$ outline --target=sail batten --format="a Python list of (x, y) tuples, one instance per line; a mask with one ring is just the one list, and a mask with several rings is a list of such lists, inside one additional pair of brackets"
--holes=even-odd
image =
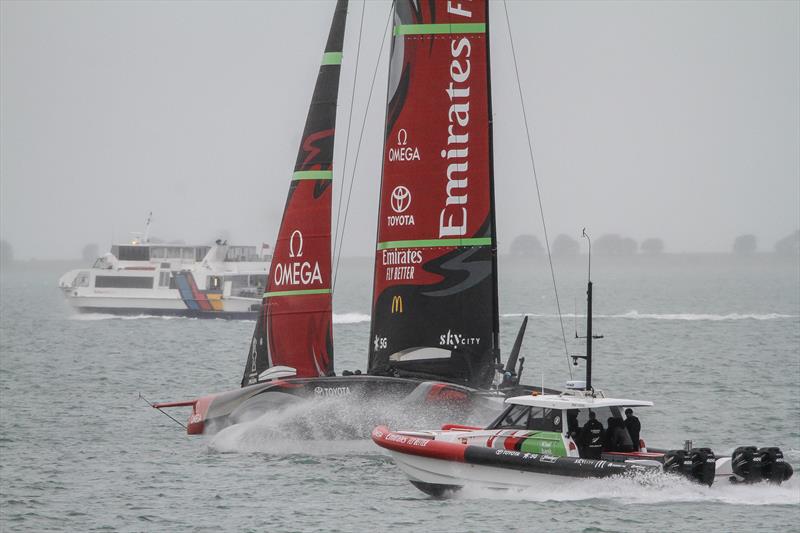
[(456, 3), (431, 0), (398, 0), (395, 4), (375, 265), (369, 365), (369, 373), (402, 376), (424, 376), (481, 387), (491, 382), (496, 345), (496, 311), (495, 240), (492, 191), (488, 51), (488, 6), (486, 0)]
[(259, 375), (272, 366), (282, 365), (294, 368), (298, 377), (315, 377), (327, 375), (333, 371), (331, 264), (331, 221), (333, 160), (336, 112), (347, 6), (347, 0), (338, 0), (334, 13), (304, 129), (275, 246), (268, 279), (242, 379), (242, 386), (257, 383)]

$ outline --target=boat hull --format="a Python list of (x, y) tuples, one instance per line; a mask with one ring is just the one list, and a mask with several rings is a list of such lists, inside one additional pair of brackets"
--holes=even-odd
[(717, 478), (735, 483), (755, 483), (763, 481), (779, 484), (791, 478), (794, 470), (783, 459), (783, 453), (777, 448), (738, 447), (731, 457), (717, 457), (708, 448), (630, 452), (604, 452), (600, 459), (581, 458), (575, 455), (555, 455), (548, 453), (534, 453), (507, 448), (508, 441), (498, 442), (504, 435), (504, 430), (480, 430), (445, 427), (437, 431), (394, 432), (383, 426), (373, 429), (371, 437), (376, 444), (388, 450), (397, 465), (417, 488), (432, 496), (441, 497), (468, 484), (495, 489), (509, 489), (535, 486), (544, 481), (548, 487), (576, 478), (606, 478), (616, 476), (633, 477), (648, 473), (663, 473), (684, 477), (710, 487)]
[[(349, 412), (358, 412), (361, 417), (367, 412), (373, 413), (377, 420), (359, 420), (358, 428), (353, 435), (334, 435), (343, 438), (367, 438), (376, 423), (385, 423), (389, 419), (413, 420), (438, 425), (454, 420), (482, 424), (494, 418), (507, 395), (497, 391), (478, 390), (455, 384), (415, 379), (367, 375), (354, 375), (311, 378), (292, 378), (271, 380), (187, 402), (156, 404), (155, 407), (193, 406), (187, 430), (188, 434), (214, 434), (231, 425), (251, 421), (271, 412), (276, 413), (290, 405), (297, 405), (304, 402), (309, 405), (333, 401), (345, 402)], [(520, 387), (514, 390), (516, 394), (529, 389)]]
[(209, 311), (186, 309), (178, 309), (158, 307), (111, 307), (89, 306), (72, 306), (78, 313), (85, 314), (107, 314), (119, 316), (143, 316), (198, 318), (238, 320), (255, 320), (258, 315), (258, 311)]
[(414, 485), (424, 492), (434, 496), (441, 496), (458, 489), (468, 483), (494, 489), (525, 488), (545, 479), (549, 485), (572, 478), (605, 478), (613, 476), (631, 476), (651, 471), (661, 471), (661, 464), (656, 461), (645, 459), (628, 462), (561, 457), (547, 454), (533, 453), (471, 445), (456, 442), (436, 440), (424, 432), (418, 434), (390, 432), (386, 427), (376, 427), (371, 436), (375, 443), (388, 450), (393, 459)]

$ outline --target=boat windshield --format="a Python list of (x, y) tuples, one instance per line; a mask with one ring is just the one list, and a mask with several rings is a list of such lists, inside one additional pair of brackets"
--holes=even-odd
[(547, 408), (524, 406), (515, 404), (506, 409), (501, 416), (496, 419), (487, 429), (521, 429), (560, 432), (562, 427), (561, 410)]

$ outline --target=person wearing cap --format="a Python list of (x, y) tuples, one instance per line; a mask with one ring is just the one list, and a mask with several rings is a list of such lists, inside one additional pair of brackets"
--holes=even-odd
[(641, 425), (639, 419), (633, 414), (633, 410), (630, 408), (626, 408), (625, 411), (626, 418), (624, 422), (626, 428), (631, 438), (635, 452), (640, 450), (640, 435)]

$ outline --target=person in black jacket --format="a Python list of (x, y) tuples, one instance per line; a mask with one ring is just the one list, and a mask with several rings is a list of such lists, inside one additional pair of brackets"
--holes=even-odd
[(622, 419), (618, 417), (610, 417), (608, 420), (608, 428), (606, 432), (605, 447), (605, 451), (614, 452), (630, 452), (634, 451), (632, 441)]
[(581, 431), (580, 437), (581, 453), (581, 457), (592, 459), (600, 459), (602, 454), (604, 437), (604, 431), (602, 423), (596, 420), (596, 414), (590, 410), (589, 413), (589, 419), (584, 425)]
[(640, 435), (641, 425), (639, 419), (633, 415), (633, 411), (630, 407), (625, 410), (626, 418), (624, 424), (631, 438), (634, 450), (639, 452), (640, 448)]

